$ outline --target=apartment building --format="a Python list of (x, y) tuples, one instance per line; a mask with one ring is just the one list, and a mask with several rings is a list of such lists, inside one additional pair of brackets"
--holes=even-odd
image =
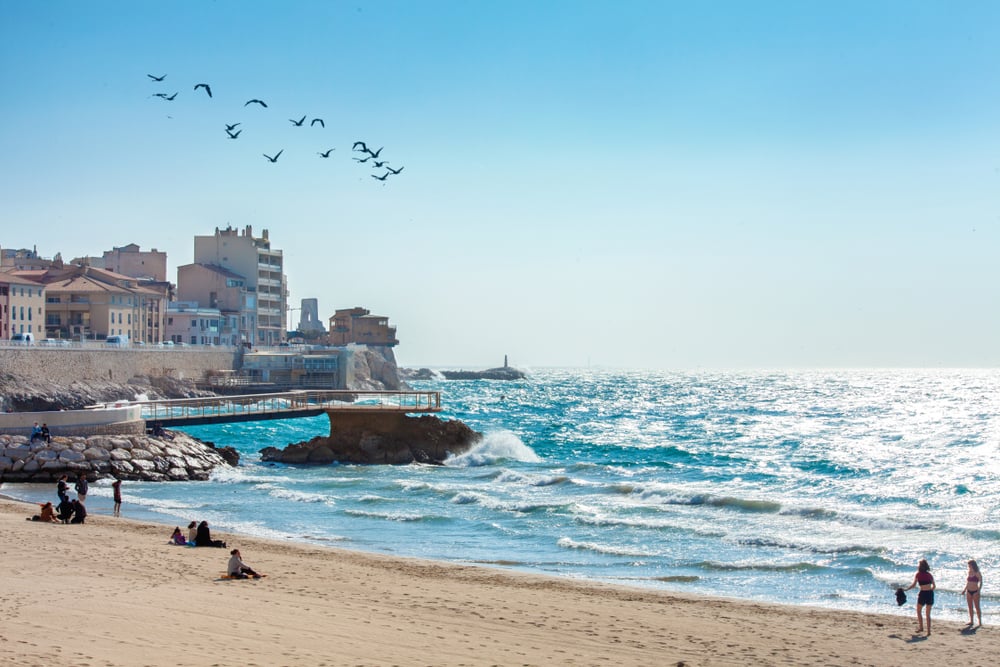
[(8, 276), (31, 280), (44, 286), (44, 337), (58, 338), (103, 339), (110, 335), (127, 336), (130, 340), (153, 343), (159, 340), (148, 338), (148, 331), (162, 331), (163, 296), (159, 291), (140, 286), (135, 278), (88, 266), (52, 266), (47, 269), (26, 270), (9, 272)]
[[(288, 293), (282, 251), (271, 247), (267, 230), (262, 230), (262, 237), (253, 237), (252, 226), (246, 226), (242, 231), (229, 227), (223, 230), (216, 228), (213, 236), (196, 236), (194, 240), (194, 265), (222, 267), (244, 281), (248, 306), (252, 304), (254, 327), (242, 330), (248, 335), (246, 342), (265, 346), (276, 345), (285, 339), (285, 319)], [(181, 289), (180, 268), (178, 274), (178, 299), (193, 300), (192, 294)], [(199, 304), (213, 307), (211, 303), (199, 300)]]
[(24, 277), (15, 276), (8, 273), (0, 273), (0, 339), (8, 340), (16, 333), (31, 333), (37, 338), (45, 338), (45, 306), (44, 285)]
[(103, 268), (120, 274), (154, 282), (167, 282), (167, 262), (166, 253), (158, 251), (154, 248), (148, 251), (142, 251), (139, 245), (133, 243), (122, 247), (115, 247), (111, 250), (103, 253)]
[(218, 265), (206, 264), (191, 264), (177, 267), (177, 293), (179, 302), (196, 303), (201, 307), (218, 310), (220, 318), (220, 341), (225, 340), (238, 345), (246, 344), (251, 345), (258, 339), (257, 314), (257, 293), (248, 288), (247, 281), (242, 275)]

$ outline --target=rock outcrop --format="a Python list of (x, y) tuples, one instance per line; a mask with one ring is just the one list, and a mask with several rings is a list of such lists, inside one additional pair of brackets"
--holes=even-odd
[(308, 441), (289, 445), (283, 449), (271, 447), (260, 450), (262, 461), (296, 464), (329, 464), (333, 462), (367, 464), (408, 464), (413, 462), (439, 464), (449, 456), (464, 453), (481, 439), (482, 435), (458, 420), (445, 421), (433, 416), (410, 417), (403, 415), (336, 415), (331, 427), (331, 436), (318, 436)]
[(73, 478), (84, 475), (91, 480), (106, 477), (117, 477), (124, 480), (169, 481), (206, 480), (213, 468), (231, 465), (234, 453), (238, 463), (238, 452), (220, 450), (180, 432), (168, 431), (157, 437), (130, 436), (53, 437), (50, 443), (39, 441), (32, 443), (24, 436), (0, 435), (0, 481), (15, 482), (55, 482), (64, 473)]
[(90, 405), (120, 401), (131, 401), (143, 396), (152, 399), (175, 398), (188, 398), (214, 395), (210, 392), (198, 390), (191, 380), (180, 380), (164, 376), (158, 377), (137, 376), (125, 384), (108, 381), (71, 379), (63, 383), (3, 374), (0, 378), (0, 409), (12, 412), (37, 412), (62, 409), (71, 410), (82, 409)]
[(346, 379), (347, 389), (368, 390), (386, 390), (393, 391), (408, 388), (401, 381), (396, 361), (392, 348), (387, 346), (349, 346), (352, 352), (350, 356), (349, 367)]
[(517, 369), (507, 366), (479, 371), (453, 370), (445, 370), (441, 372), (444, 377), (449, 380), (474, 380), (483, 379), (508, 381), (522, 379), (526, 377), (525, 373)]

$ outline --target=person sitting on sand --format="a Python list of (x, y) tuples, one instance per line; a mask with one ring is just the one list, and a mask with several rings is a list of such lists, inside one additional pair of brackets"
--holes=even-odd
[(184, 535), (179, 527), (175, 527), (171, 536), (170, 541), (173, 545), (187, 546), (187, 541)]
[(207, 521), (202, 521), (198, 526), (195, 541), (195, 545), (199, 547), (208, 546), (222, 548), (226, 547), (226, 543), (219, 540), (214, 540), (211, 538), (210, 531)]
[(962, 593), (966, 598), (970, 619), (968, 626), (973, 626), (973, 611), (978, 618), (978, 627), (982, 626), (980, 601), (981, 597), (981, 590), (984, 582), (982, 574), (976, 560), (968, 560), (967, 583)]
[(58, 512), (58, 518), (62, 523), (66, 524), (70, 523), (70, 519), (72, 518), (74, 511), (74, 507), (72, 501), (69, 500), (68, 496), (64, 496), (56, 508)]
[(55, 509), (51, 502), (47, 502), (41, 505), (40, 514), (40, 520), (43, 522), (53, 522), (58, 523), (59, 519), (56, 515)]
[(84, 524), (87, 515), (87, 511), (83, 502), (79, 500), (75, 499), (72, 502), (74, 514), (70, 524)]
[(187, 542), (193, 545), (196, 544), (196, 540), (198, 524), (196, 521), (191, 521), (188, 526)]
[(263, 577), (242, 561), (239, 549), (232, 549), (229, 561), (227, 571), (230, 578), (245, 579), (252, 576), (255, 580)]
[(909, 587), (903, 590), (910, 590), (919, 585), (919, 589), (916, 610), (918, 625), (917, 633), (924, 631), (921, 613), (925, 608), (926, 626), (926, 632), (929, 637), (931, 633), (931, 609), (934, 604), (934, 590), (936, 586), (933, 576), (930, 571), (929, 565), (926, 559), (921, 559), (918, 564), (918, 570), (913, 581)]

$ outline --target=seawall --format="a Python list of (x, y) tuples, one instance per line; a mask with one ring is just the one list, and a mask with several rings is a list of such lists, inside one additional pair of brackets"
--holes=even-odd
[(136, 376), (145, 375), (156, 377), (162, 376), (180, 379), (201, 380), (209, 370), (234, 369), (239, 360), (239, 350), (232, 348), (205, 348), (187, 347), (175, 349), (97, 348), (57, 347), (33, 346), (29, 348), (12, 347), (0, 349), (0, 374), (65, 384), (75, 380), (98, 380), (123, 383)]

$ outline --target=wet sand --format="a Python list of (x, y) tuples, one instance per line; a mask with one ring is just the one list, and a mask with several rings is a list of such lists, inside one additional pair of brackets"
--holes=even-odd
[(915, 621), (909, 617), (855, 613), (687, 596), (419, 560), (397, 558), (219, 533), (212, 536), (240, 549), (246, 563), (269, 575), (258, 581), (223, 580), (230, 550), (168, 546), (169, 526), (90, 515), (85, 525), (46, 525), (25, 520), (38, 506), (0, 499), (0, 561), (5, 572), (0, 587), (0, 665), (134, 666), (139, 665), (656, 665), (876, 665), (880, 667), (927, 664), (992, 665), (1000, 653), (1000, 631), (989, 626), (970, 633), (957, 623), (935, 623), (932, 637), (915, 636)]

